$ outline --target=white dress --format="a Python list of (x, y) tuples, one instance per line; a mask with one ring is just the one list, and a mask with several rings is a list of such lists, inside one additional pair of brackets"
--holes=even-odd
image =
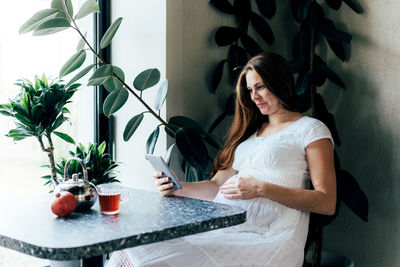
[[(113, 255), (110, 262), (116, 262), (116, 257), (125, 256), (124, 261), (132, 261), (135, 267), (144, 266), (256, 266), (291, 267), (302, 266), (304, 254), (304, 247), (308, 231), (309, 213), (293, 209), (263, 197), (259, 197), (247, 200), (228, 200), (218, 193), (214, 201), (226, 204), (243, 207), (247, 210), (247, 223), (231, 227), (133, 248), (125, 250), (122, 254)], [(232, 168), (239, 173), (232, 177), (249, 175), (268, 182), (292, 188), (307, 188), (310, 177), (306, 158), (305, 149), (309, 144), (317, 140), (327, 138), (333, 142), (330, 132), (324, 124), (316, 119), (304, 116), (277, 133), (267, 137), (258, 137), (256, 132), (237, 147)]]

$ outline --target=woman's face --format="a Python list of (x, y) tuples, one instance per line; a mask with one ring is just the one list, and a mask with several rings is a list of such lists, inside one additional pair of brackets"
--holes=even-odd
[(278, 98), (267, 89), (262, 80), (260, 76), (253, 70), (249, 70), (246, 74), (246, 79), (247, 89), (249, 90), (251, 99), (257, 106), (263, 115), (271, 115), (283, 110), (283, 108)]

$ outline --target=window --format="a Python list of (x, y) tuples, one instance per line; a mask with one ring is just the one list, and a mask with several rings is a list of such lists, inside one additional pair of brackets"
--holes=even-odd
[[(32, 81), (37, 74), (41, 76), (44, 72), (48, 76), (56, 78), (61, 67), (75, 52), (80, 37), (70, 29), (51, 35), (36, 37), (30, 33), (21, 35), (18, 34), (19, 27), (37, 11), (48, 8), (50, 2), (46, 0), (20, 0), (18, 1), (8, 1), (6, 7), (0, 10), (0, 69), (0, 103), (8, 103), (9, 99), (15, 97), (20, 90), (18, 86), (13, 85), (18, 78), (26, 78)], [(42, 187), (45, 181), (39, 177), (50, 173), (49, 169), (39, 167), (49, 163), (46, 153), (42, 152), (38, 142), (35, 138), (31, 137), (21, 141), (15, 142), (10, 138), (5, 136), (10, 129), (14, 128), (14, 123), (11, 118), (0, 115), (0, 146), (3, 152), (0, 156), (0, 194), (11, 194), (17, 190), (26, 194), (34, 194), (38, 192), (47, 192), (48, 188)], [(67, 133), (77, 141), (82, 142), (85, 146), (89, 141), (93, 141), (93, 87), (85, 87), (86, 81), (79, 81), (83, 84), (67, 106), (71, 112), (70, 117), (71, 125), (67, 122), (61, 126), (60, 130)], [(73, 146), (53, 136), (56, 161), (61, 157), (68, 157), (68, 150), (73, 150)], [(88, 20), (81, 20), (82, 27), (92, 30), (92, 26), (88, 25), (93, 22), (90, 15)], [(78, 2), (73, 0), (74, 8), (78, 9)], [(75, 74), (71, 74), (64, 79), (67, 81)], [(88, 56), (86, 61), (91, 61), (92, 57)]]

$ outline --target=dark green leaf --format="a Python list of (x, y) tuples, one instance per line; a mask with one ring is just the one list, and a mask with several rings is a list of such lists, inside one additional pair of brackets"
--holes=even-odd
[(212, 88), (212, 92), (215, 93), (222, 78), (223, 74), (223, 70), (224, 66), (227, 61), (227, 60), (223, 59), (225, 60), (221, 60), (217, 65), (213, 73)]
[(319, 33), (328, 39), (339, 42), (343, 42), (350, 43), (352, 38), (352, 36), (348, 33), (336, 29), (332, 29), (327, 27), (321, 26), (318, 31), (319, 31)]
[(122, 21), (122, 18), (120, 17), (113, 22), (104, 35), (100, 43), (100, 48), (103, 49), (108, 46), (111, 42), (119, 27)]
[(342, 88), (345, 89), (345, 85), (341, 78), (331, 69), (327, 66), (321, 66), (320, 68), (321, 70), (329, 80), (337, 85)]
[(256, 0), (256, 2), (258, 9), (262, 15), (270, 19), (275, 15), (276, 11), (276, 0)]
[(210, 3), (215, 7), (221, 11), (227, 14), (234, 14), (234, 9), (231, 3), (227, 0), (210, 0)]
[(116, 78), (116, 77), (117, 76), (123, 81), (125, 81), (125, 76), (123, 70), (116, 66), (113, 66), (113, 74), (111, 78), (109, 79), (103, 84), (106, 89), (108, 92), (112, 92), (123, 87), (123, 83)]
[(206, 142), (216, 149), (219, 150), (222, 148), (223, 143), (217, 137), (210, 133), (204, 133), (204, 137), (203, 137)]
[(48, 132), (51, 132), (55, 130), (63, 123), (67, 120), (69, 119), (65, 117), (64, 117), (62, 113), (61, 115), (59, 115), (52, 126), (50, 131)]
[(53, 133), (57, 136), (64, 140), (65, 141), (72, 144), (76, 144), (75, 143), (74, 139), (67, 134), (60, 132), (54, 131)]
[(263, 18), (259, 15), (253, 12), (252, 11), (250, 18), (251, 18), (251, 22), (253, 26), (256, 31), (268, 44), (272, 44), (274, 40), (274, 36), (271, 28), (265, 19)]
[(84, 62), (86, 58), (86, 51), (82, 50), (80, 50), (80, 51), (74, 54), (62, 67), (60, 71), (59, 76), (61, 79), (64, 75), (65, 76), (74, 71), (80, 67), (81, 67)]
[(151, 133), (147, 140), (146, 145), (146, 154), (153, 154), (158, 138), (160, 129), (159, 130), (159, 126), (157, 126), (155, 130)]
[(128, 141), (136, 130), (140, 124), (143, 119), (144, 116), (143, 113), (140, 113), (132, 118), (127, 124), (124, 131), (123, 135), (124, 141)]
[(215, 34), (215, 41), (218, 46), (225, 46), (229, 45), (233, 43), (239, 38), (240, 34), (240, 32), (235, 28), (230, 27), (226, 26), (222, 26), (218, 28)]
[(365, 221), (368, 221), (368, 215), (369, 205), (368, 200), (366, 196), (353, 176), (349, 173), (345, 171), (341, 170), (338, 174), (337, 180), (338, 190), (338, 195), (341, 200), (343, 200), (346, 205), (360, 218)]
[(305, 74), (304, 77), (301, 82), (300, 86), (297, 88), (296, 88), (298, 96), (299, 95), (304, 94), (305, 91), (310, 88), (310, 87), (315, 85), (316, 79), (317, 77), (316, 72), (309, 72)]
[(87, 74), (96, 64), (92, 64), (86, 67), (78, 73), (66, 84), (64, 88), (66, 89), (70, 86), (75, 82), (77, 81)]
[(88, 84), (88, 86), (97, 86), (102, 84), (108, 80), (111, 76), (113, 71), (113, 69), (112, 65), (108, 64), (106, 65), (104, 65), (97, 69), (90, 78)]
[(235, 14), (237, 18), (238, 30), (243, 33), (247, 33), (250, 18), (251, 10), (251, 2), (248, 0), (234, 0), (234, 4), (233, 4), (235, 12)]
[(133, 84), (134, 88), (140, 91), (142, 91), (155, 85), (159, 82), (160, 78), (160, 73), (158, 69), (154, 68), (150, 69), (148, 69), (142, 72), (139, 75), (138, 74), (134, 80)]
[(171, 117), (168, 121), (168, 124), (171, 124), (180, 127), (184, 127), (193, 129), (198, 132), (202, 132), (202, 129), (198, 123), (188, 117), (182, 116), (173, 116), (175, 117)]
[(108, 117), (120, 109), (126, 102), (129, 96), (129, 95), (128, 91), (124, 88), (120, 88), (120, 89), (115, 90), (107, 96), (107, 97), (104, 102), (103, 109), (104, 114)]
[(195, 129), (189, 128), (184, 127), (179, 129), (176, 133), (176, 137), (175, 138), (177, 146), (179, 150), (182, 154), (185, 159), (193, 166), (198, 169), (206, 169), (208, 162), (208, 154), (207, 149), (200, 135)]
[(36, 29), (37, 25), (38, 26), (45, 21), (50, 20), (48, 19), (54, 18), (59, 11), (55, 9), (46, 9), (40, 11), (36, 13), (27, 21), (20, 27), (19, 32), (20, 34), (27, 33)]
[(160, 110), (167, 96), (168, 90), (168, 80), (165, 80), (161, 85), (158, 90), (157, 93), (156, 98), (155, 96), (154, 108), (156, 111)]
[(329, 7), (330, 7), (335, 10), (338, 10), (340, 7), (342, 3), (342, 0), (325, 0), (325, 1)]
[(87, 0), (81, 7), (75, 17), (75, 19), (80, 19), (90, 14), (95, 12), (99, 12), (99, 7), (97, 1), (93, 0)]
[(255, 55), (262, 51), (261, 47), (258, 44), (255, 40), (246, 34), (242, 34), (240, 38), (244, 48), (246, 49), (249, 54), (254, 55)]
[(236, 68), (245, 66), (248, 60), (247, 55), (243, 48), (240, 47), (236, 45), (231, 45), (231, 46), (228, 53), (228, 66), (231, 80), (232, 84), (235, 84), (237, 80), (239, 72), (241, 71), (236, 72), (235, 70)]
[(359, 14), (363, 13), (363, 11), (361, 7), (352, 0), (343, 0), (352, 10)]
[(294, 19), (299, 23), (303, 22), (306, 18), (307, 17), (310, 5), (312, 2), (312, 0), (291, 0), (291, 8)]
[(66, 29), (70, 27), (70, 23), (67, 19), (63, 18), (52, 18), (48, 20), (47, 20), (42, 23), (34, 30), (33, 35), (36, 36), (47, 35), (55, 33)]
[(305, 73), (309, 70), (309, 65), (310, 59), (306, 57), (301, 57), (303, 58), (298, 58), (292, 61), (290, 61), (290, 66), (292, 73), (304, 74)]

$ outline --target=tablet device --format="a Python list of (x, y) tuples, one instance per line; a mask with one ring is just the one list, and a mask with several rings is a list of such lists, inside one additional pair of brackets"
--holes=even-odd
[(172, 181), (173, 185), (172, 189), (182, 189), (182, 187), (179, 183), (177, 178), (172, 171), (171, 171), (166, 163), (161, 156), (154, 155), (150, 154), (146, 154), (145, 157), (151, 164), (156, 171), (161, 171), (163, 174), (162, 178), (163, 177), (169, 177), (171, 183)]

